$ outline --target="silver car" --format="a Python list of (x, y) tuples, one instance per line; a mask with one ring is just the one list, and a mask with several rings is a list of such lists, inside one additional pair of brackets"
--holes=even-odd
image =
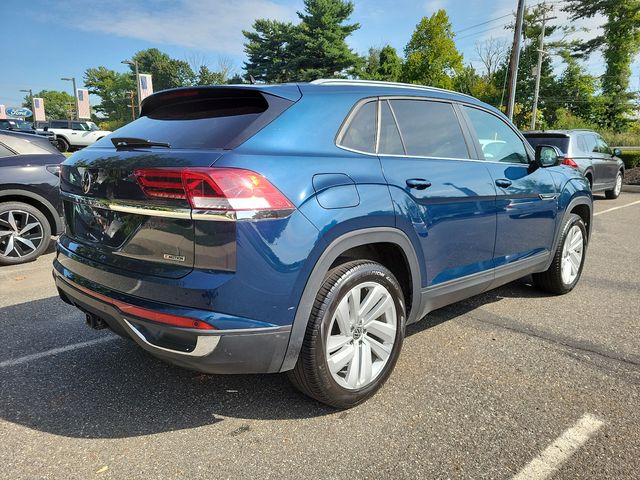
[(580, 129), (568, 130), (531, 131), (523, 133), (525, 137), (534, 148), (538, 145), (550, 145), (559, 148), (564, 156), (562, 163), (579, 170), (589, 182), (593, 192), (604, 192), (607, 199), (617, 199), (621, 192), (624, 173), (624, 164), (619, 157), (621, 153), (619, 149), (611, 149), (600, 135), (590, 130)]

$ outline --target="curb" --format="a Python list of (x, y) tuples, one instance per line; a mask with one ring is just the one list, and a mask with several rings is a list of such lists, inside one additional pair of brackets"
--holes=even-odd
[(640, 193), (640, 185), (623, 185), (622, 187), (622, 191), (625, 192)]

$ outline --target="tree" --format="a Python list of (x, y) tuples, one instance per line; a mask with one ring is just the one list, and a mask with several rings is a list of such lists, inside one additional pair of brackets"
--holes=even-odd
[(556, 102), (556, 107), (560, 107), (565, 109), (573, 115), (580, 117), (586, 121), (593, 121), (594, 96), (597, 88), (597, 79), (593, 76), (586, 73), (585, 69), (570, 52), (564, 50), (561, 54), (566, 65), (565, 69), (558, 80), (558, 91), (561, 96)]
[(305, 0), (304, 12), (297, 12), (301, 22), (297, 25), (272, 20), (260, 19), (254, 22), (252, 31), (242, 31), (247, 40), (244, 47), (248, 57), (245, 67), (247, 77), (252, 76), (259, 81), (272, 82), (307, 81), (322, 77), (342, 77), (354, 73), (361, 63), (361, 58), (347, 46), (346, 39), (351, 33), (359, 28), (359, 24), (346, 24), (354, 8), (352, 2), (340, 0)]
[(293, 81), (294, 77), (293, 65), (294, 53), (291, 47), (295, 28), (293, 24), (274, 20), (258, 19), (253, 23), (253, 31), (242, 31), (248, 42), (243, 46), (249, 60), (243, 64), (247, 77), (251, 76), (259, 81), (270, 83), (279, 83)]
[(399, 81), (402, 71), (402, 60), (398, 55), (396, 49), (387, 45), (381, 49), (375, 48), (369, 48), (369, 54), (364, 63), (364, 67), (360, 74), (360, 78), (370, 80)]
[(476, 42), (475, 49), (477, 55), (485, 70), (484, 73), (487, 77), (493, 77), (496, 73), (499, 67), (505, 63), (508, 57), (509, 47), (507, 40), (491, 38), (481, 42)]
[[(167, 54), (155, 48), (152, 48), (144, 50), (138, 51), (131, 59), (138, 62), (138, 68), (140, 73), (147, 73), (152, 75), (153, 85), (155, 91), (187, 86), (193, 85), (197, 83), (197, 77), (187, 61), (172, 58)], [(135, 72), (135, 67), (130, 65), (131, 72)]]
[[(48, 120), (53, 119), (69, 119), (75, 110), (75, 100), (73, 96), (63, 91), (43, 90), (34, 94), (34, 97), (39, 98), (43, 98), (44, 101), (45, 113)], [(26, 94), (22, 105), (29, 108), (32, 108), (32, 97)]]
[(292, 47), (296, 55), (293, 64), (297, 79), (303, 81), (310, 81), (318, 78), (343, 77), (353, 72), (361, 64), (361, 58), (347, 46), (346, 39), (352, 33), (361, 27), (358, 23), (346, 24), (354, 9), (354, 5), (351, 1), (335, 0), (304, 0), (304, 12), (297, 13), (301, 21), (294, 31), (294, 39)]
[(405, 61), (403, 69), (403, 79), (410, 83), (416, 83), (445, 88), (452, 88), (454, 83), (453, 78), (463, 67), (462, 62), (463, 56), (456, 48), (451, 24), (445, 10), (440, 9), (430, 17), (423, 17), (416, 27), (409, 42), (405, 48)]
[(571, 19), (588, 18), (600, 14), (606, 17), (602, 34), (579, 44), (578, 51), (585, 55), (589, 54), (597, 50), (601, 50), (606, 64), (606, 70), (602, 80), (602, 91), (604, 103), (604, 108), (601, 126), (618, 130), (625, 128), (629, 122), (627, 117), (633, 107), (632, 102), (634, 96), (629, 90), (629, 83), (631, 72), (631, 64), (640, 49), (640, 0), (569, 0), (563, 9), (571, 15)]
[(125, 73), (120, 73), (102, 66), (95, 68), (90, 68), (85, 71), (84, 78), (84, 83), (90, 93), (101, 97), (101, 103), (93, 107), (95, 111), (106, 117), (110, 121), (116, 124), (123, 124), (131, 119), (130, 98), (129, 92), (135, 91), (135, 82), (133, 77)]

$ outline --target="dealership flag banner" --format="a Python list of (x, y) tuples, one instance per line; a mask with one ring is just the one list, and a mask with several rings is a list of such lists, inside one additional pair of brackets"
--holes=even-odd
[(89, 98), (89, 93), (87, 89), (77, 89), (78, 109), (78, 118), (83, 119), (91, 119), (91, 110)]
[(140, 86), (140, 101), (144, 100), (145, 98), (153, 93), (152, 78), (151, 74), (139, 74)]
[(0, 119), (6, 119), (6, 109), (5, 105), (0, 105)]
[(44, 106), (44, 100), (41, 98), (33, 98), (33, 120), (37, 122), (42, 121), (46, 121)]

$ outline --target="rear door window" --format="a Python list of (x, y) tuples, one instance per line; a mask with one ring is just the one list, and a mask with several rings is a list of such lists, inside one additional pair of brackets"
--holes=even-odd
[(485, 160), (489, 161), (511, 163), (529, 163), (526, 147), (521, 139), (507, 123), (494, 115), (479, 109), (465, 106), (464, 108), (477, 135), (482, 152)]
[(346, 148), (363, 152), (371, 153), (375, 153), (376, 147), (376, 133), (377, 101), (369, 101), (358, 108), (349, 120), (348, 124), (338, 142), (338, 144)]
[(469, 154), (460, 124), (452, 106), (450, 103), (425, 100), (399, 99), (389, 101), (398, 123), (407, 155), (441, 158), (456, 158), (469, 159)]

